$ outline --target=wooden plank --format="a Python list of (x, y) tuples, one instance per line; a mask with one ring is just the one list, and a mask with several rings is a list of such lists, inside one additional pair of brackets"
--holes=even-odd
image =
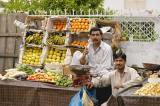
[(11, 55), (2, 54), (1, 56), (0, 54), (0, 58), (18, 58), (18, 55), (13, 55), (9, 54)]
[[(21, 22), (25, 23), (25, 20), (27, 16), (27, 14), (23, 13), (17, 13), (16, 19)], [(17, 27), (17, 32), (19, 33), (25, 31)]]
[(22, 37), (23, 36), (22, 33), (3, 33), (5, 34), (0, 34), (0, 37)]
[(6, 51), (5, 49), (6, 53), (5, 51), (6, 56), (8, 54), (14, 54), (15, 48), (15, 38), (11, 37), (7, 38), (5, 39), (7, 39), (6, 44), (6, 49), (5, 47)]
[(16, 25), (15, 27), (14, 22), (16, 19), (16, 14), (8, 14), (7, 19), (7, 32), (12, 33), (16, 33)]
[(0, 58), (0, 71), (3, 71), (4, 67), (4, 64), (3, 66), (4, 62), (4, 58)]
[(6, 58), (5, 61), (5, 65), (4, 69), (6, 69), (13, 68), (14, 62), (13, 63), (13, 58)]
[(7, 15), (5, 14), (0, 14), (0, 33), (6, 33), (6, 28), (7, 28), (6, 24), (7, 20), (6, 22), (7, 18)]
[(5, 39), (6, 41), (5, 37), (1, 37), (0, 40), (0, 54), (5, 54)]

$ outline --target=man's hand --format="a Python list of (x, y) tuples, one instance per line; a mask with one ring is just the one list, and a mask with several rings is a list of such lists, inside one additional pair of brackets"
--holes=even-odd
[(87, 89), (92, 89), (94, 86), (92, 82), (88, 82), (84, 85), (86, 85)]
[(86, 63), (86, 56), (88, 53), (88, 48), (85, 48), (83, 52), (83, 54), (81, 58), (80, 59), (80, 64), (85, 65)]
[(88, 53), (88, 48), (86, 47), (83, 52), (83, 56), (86, 56)]

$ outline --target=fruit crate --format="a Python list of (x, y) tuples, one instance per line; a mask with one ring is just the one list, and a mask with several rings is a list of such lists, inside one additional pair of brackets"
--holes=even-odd
[(25, 35), (23, 39), (23, 41), (26, 46), (34, 46), (37, 47), (35, 46), (39, 47), (42, 46), (44, 37), (45, 36), (43, 32), (42, 31), (38, 32), (34, 31), (26, 31)]
[(68, 31), (69, 23), (69, 19), (66, 17), (50, 17), (52, 18), (48, 18), (46, 29), (48, 32), (57, 32)]
[(44, 30), (46, 26), (47, 22), (47, 17), (41, 16), (28, 16), (25, 21), (25, 24), (28, 26), (25, 28), (29, 29), (42, 30)]
[(71, 19), (70, 20), (70, 31), (73, 33), (86, 32), (90, 32), (88, 31), (92, 28), (91, 27), (95, 26), (95, 21), (93, 19), (85, 18), (73, 18)]
[(41, 47), (22, 47), (20, 51), (19, 62), (21, 64), (25, 64), (33, 66), (41, 66), (42, 62), (41, 60), (42, 58), (42, 54), (43, 48)]
[(65, 56), (66, 58), (66, 53), (67, 49), (65, 48), (50, 47), (49, 47), (45, 50), (47, 51), (46, 54), (44, 62), (44, 64), (54, 64), (63, 65), (64, 64)]
[(82, 32), (78, 34), (70, 34), (68, 43), (68, 47), (75, 48), (84, 49), (88, 44), (88, 40), (89, 38), (88, 33), (83, 32), (82, 34)]
[(48, 33), (47, 36), (48, 34), (47, 39), (45, 44), (51, 46), (63, 46), (67, 44), (67, 40), (66, 42), (67, 38), (67, 33), (65, 32), (51, 32), (53, 33)]

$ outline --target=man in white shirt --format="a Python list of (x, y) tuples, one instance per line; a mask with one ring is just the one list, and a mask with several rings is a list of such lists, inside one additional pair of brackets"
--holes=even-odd
[(88, 88), (92, 88), (93, 86), (97, 87), (101, 87), (110, 85), (111, 83), (112, 90), (112, 94), (115, 95), (119, 92), (125, 88), (130, 87), (130, 86), (138, 84), (138, 83), (143, 80), (142, 79), (137, 72), (137, 71), (132, 68), (126, 66), (126, 56), (125, 54), (121, 52), (122, 53), (118, 53), (114, 55), (115, 70), (110, 72), (109, 74), (104, 75), (100, 78), (93, 78), (92, 81), (87, 84)]
[[(93, 67), (90, 71), (91, 74), (95, 77), (100, 77), (107, 73), (111, 70), (112, 70), (113, 57), (112, 50), (111, 46), (110, 46), (106, 43), (102, 41), (102, 33), (101, 29), (95, 27), (91, 29), (89, 35), (89, 40), (90, 38), (89, 44), (85, 49), (83, 53), (83, 54), (80, 59), (80, 63), (83, 65), (87, 64)], [(98, 101), (99, 99), (99, 104), (103, 103), (111, 94), (111, 88), (109, 87), (106, 87), (102, 88), (97, 88), (96, 92)], [(108, 90), (108, 92), (105, 91)]]
[(112, 50), (111, 46), (106, 43), (102, 41), (102, 32), (99, 28), (95, 27), (90, 30), (89, 38), (90, 38), (89, 44), (85, 49), (81, 58), (80, 59), (80, 63), (83, 65), (89, 63), (87, 64), (93, 67), (93, 69), (91, 70), (91, 74), (92, 74), (96, 75), (101, 76), (107, 73), (112, 69), (113, 57)]

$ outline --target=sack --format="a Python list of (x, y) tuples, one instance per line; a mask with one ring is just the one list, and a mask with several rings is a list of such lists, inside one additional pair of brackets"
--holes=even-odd
[(94, 88), (90, 90), (87, 90), (86, 87), (82, 87), (80, 91), (74, 95), (71, 99), (69, 106), (95, 106), (93, 105), (97, 102), (95, 94), (96, 94), (96, 89)]

